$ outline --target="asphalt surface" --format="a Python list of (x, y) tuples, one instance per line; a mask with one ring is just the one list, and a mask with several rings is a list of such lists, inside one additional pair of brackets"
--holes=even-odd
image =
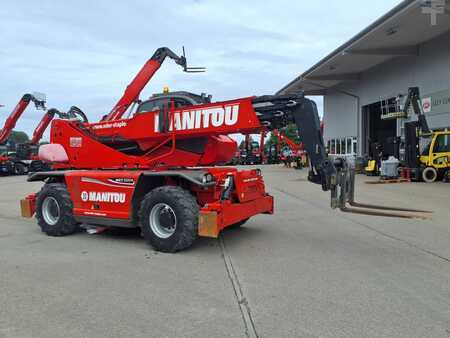
[(135, 231), (116, 231), (95, 235), (82, 233), (62, 238), (51, 238), (41, 233), (34, 220), (20, 219), (18, 202), (20, 198), (39, 189), (40, 183), (26, 183), (24, 177), (0, 177), (0, 337), (243, 337), (450, 337), (450, 184), (406, 184), (368, 185), (364, 176), (358, 176), (358, 197), (365, 202), (434, 210), (433, 220), (406, 220), (347, 214), (329, 209), (329, 195), (305, 180), (305, 172), (273, 166), (263, 168), (268, 191), (276, 197), (276, 215), (254, 217), (242, 229), (225, 231), (219, 240), (201, 239), (189, 250), (174, 255), (154, 252)]

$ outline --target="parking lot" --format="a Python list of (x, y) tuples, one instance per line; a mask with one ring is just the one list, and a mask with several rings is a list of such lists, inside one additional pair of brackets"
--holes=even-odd
[(441, 337), (450, 336), (450, 185), (441, 183), (428, 185), (420, 183), (369, 185), (363, 182), (375, 179), (358, 175), (357, 198), (365, 202), (434, 210), (433, 220), (395, 219), (346, 214), (329, 209), (329, 194), (305, 180), (306, 170), (298, 171), (277, 166), (264, 166), (263, 171), (268, 190), (276, 199), (276, 214), (272, 216), (259, 216), (252, 219), (241, 229), (225, 231), (219, 240), (201, 239), (189, 250), (175, 254), (157, 253), (147, 246), (136, 231), (111, 231), (96, 235), (82, 233), (62, 238), (48, 237), (41, 233), (34, 220), (19, 218), (19, 199), (39, 189), (40, 183), (25, 183), (25, 177), (0, 177), (0, 336), (66, 336), (154, 337), (173, 336), (245, 337), (352, 336)]

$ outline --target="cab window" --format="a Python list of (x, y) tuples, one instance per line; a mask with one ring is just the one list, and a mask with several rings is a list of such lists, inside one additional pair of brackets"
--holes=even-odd
[(157, 110), (171, 109), (172, 107), (172, 102), (173, 102), (175, 109), (193, 105), (190, 102), (184, 99), (180, 98), (171, 99), (169, 98), (161, 98), (159, 99), (155, 99), (144, 102), (139, 106), (136, 112), (137, 113), (145, 112), (149, 112)]
[(137, 113), (145, 112), (149, 112), (163, 109), (164, 105), (164, 101), (163, 99), (160, 99), (156, 100), (152, 100), (144, 102), (139, 106), (136, 112)]
[(436, 137), (436, 142), (435, 140), (433, 151), (437, 153), (444, 152), (450, 152), (450, 141), (449, 137), (450, 135), (440, 135)]
[(181, 98), (178, 98), (174, 100), (175, 109), (176, 108), (180, 108), (185, 107), (193, 105), (192, 104), (186, 100)]

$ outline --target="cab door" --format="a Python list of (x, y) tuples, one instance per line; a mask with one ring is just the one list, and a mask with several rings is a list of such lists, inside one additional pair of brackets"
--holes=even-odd
[(433, 167), (437, 169), (446, 169), (450, 167), (450, 132), (446, 133), (438, 133), (435, 138), (432, 147), (432, 151), (430, 155), (430, 161)]

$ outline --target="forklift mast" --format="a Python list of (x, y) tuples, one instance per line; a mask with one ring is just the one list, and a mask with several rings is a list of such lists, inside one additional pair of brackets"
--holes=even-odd
[(422, 108), (419, 87), (410, 87), (405, 101), (403, 111), (406, 115), (411, 106), (415, 115), (417, 115), (417, 121), (407, 122), (405, 124), (405, 145), (404, 147), (405, 151), (404, 164), (409, 168), (413, 169), (413, 175), (415, 179), (418, 179), (420, 162), (420, 145), (419, 138), (430, 135), (431, 131), (428, 125), (427, 120)]
[(425, 114), (423, 112), (421, 101), (419, 87), (410, 87), (408, 90), (408, 94), (404, 104), (403, 112), (404, 111), (406, 115), (411, 105), (414, 112), (417, 116), (418, 120), (418, 126), (420, 129), (420, 133), (427, 134), (431, 133), (426, 118)]

